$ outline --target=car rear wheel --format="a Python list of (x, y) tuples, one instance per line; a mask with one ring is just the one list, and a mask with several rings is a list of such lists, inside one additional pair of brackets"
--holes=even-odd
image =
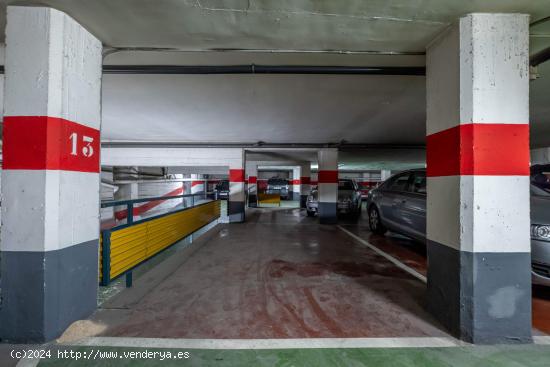
[(384, 234), (387, 230), (381, 222), (380, 215), (378, 209), (374, 206), (369, 209), (369, 226), (372, 232), (376, 234)]

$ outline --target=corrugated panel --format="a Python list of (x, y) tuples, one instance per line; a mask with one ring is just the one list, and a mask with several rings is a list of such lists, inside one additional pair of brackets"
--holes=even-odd
[(258, 193), (258, 203), (261, 204), (276, 204), (280, 205), (280, 194), (264, 194), (260, 193), (259, 195)]
[(220, 201), (215, 201), (144, 222), (112, 232), (110, 237), (111, 255), (111, 264), (110, 275), (112, 279), (153, 256), (162, 250), (189, 235), (214, 220), (220, 216)]

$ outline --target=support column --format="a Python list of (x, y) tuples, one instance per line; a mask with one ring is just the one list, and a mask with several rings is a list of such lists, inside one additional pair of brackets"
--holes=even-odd
[(301, 167), (294, 167), (292, 173), (292, 200), (296, 201), (300, 201), (301, 185)]
[(100, 42), (70, 17), (59, 11), (50, 8), (9, 6), (7, 12), (5, 78), (5, 102), (3, 136), (1, 263), (2, 301), (0, 312), (0, 336), (4, 341), (21, 342), (43, 342), (59, 336), (73, 321), (87, 317), (96, 309), (98, 278), (100, 115), (100, 102), (102, 47)]
[(428, 305), (432, 312), (451, 332), (465, 341), (477, 343), (506, 343), (527, 342), (531, 340), (530, 216), (529, 205), (529, 122), (528, 16), (519, 14), (471, 14), (464, 17), (427, 49), (427, 203)]
[(381, 175), (381, 180), (382, 182), (389, 178), (391, 175), (391, 171), (389, 170), (381, 170), (380, 177)]
[(301, 183), (300, 190), (300, 208), (306, 208), (306, 204), (307, 198), (311, 190), (310, 185), (311, 180), (310, 176), (311, 174), (310, 169), (311, 171), (311, 165), (309, 161), (301, 166), (301, 175), (300, 179)]
[(191, 174), (191, 194), (204, 194), (205, 192), (205, 183), (204, 176), (201, 174)]
[(247, 163), (246, 167), (248, 178), (248, 207), (257, 207), (257, 175), (258, 177), (257, 169), (257, 165), (254, 161), (249, 163), (251, 164)]
[(241, 158), (239, 161), (232, 161), (229, 171), (229, 184), (230, 188), (228, 204), (228, 214), (230, 222), (244, 222), (245, 218), (245, 170), (244, 151), (241, 151)]
[(337, 223), (337, 209), (338, 187), (338, 153), (337, 149), (326, 149), (318, 150), (318, 201), (318, 213), (321, 224), (333, 224)]
[[(119, 189), (117, 191), (114, 195), (114, 200), (128, 200), (139, 199), (138, 184), (136, 181), (136, 183), (120, 184), (118, 185)], [(121, 205), (114, 208), (115, 212), (115, 219), (120, 220), (127, 218), (128, 214), (128, 210), (127, 205)]]

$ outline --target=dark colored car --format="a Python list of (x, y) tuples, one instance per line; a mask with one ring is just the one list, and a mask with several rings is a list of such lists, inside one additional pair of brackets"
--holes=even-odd
[(229, 196), (229, 181), (227, 180), (221, 180), (221, 181), (217, 183), (214, 189), (215, 195), (215, 199), (218, 200), (227, 200)]
[(289, 185), (288, 180), (280, 178), (272, 178), (268, 180), (267, 185), (266, 194), (279, 194), (281, 198), (285, 200), (289, 198)]
[[(402, 172), (391, 177), (376, 188), (370, 191), (367, 200), (367, 207), (369, 218), (369, 225), (372, 232), (383, 235), (387, 229), (422, 242), (426, 242), (426, 173), (424, 169), (420, 169)], [(537, 175), (531, 175), (531, 193), (530, 197), (531, 211), (531, 241), (532, 273), (533, 283), (550, 286), (550, 179)]]
[[(362, 202), (360, 189), (355, 181), (350, 179), (340, 179), (338, 183), (338, 198), (337, 207), (338, 213), (349, 214), (359, 217), (361, 213), (361, 206)], [(318, 189), (313, 189), (307, 199), (306, 204), (307, 216), (314, 216), (318, 210)]]

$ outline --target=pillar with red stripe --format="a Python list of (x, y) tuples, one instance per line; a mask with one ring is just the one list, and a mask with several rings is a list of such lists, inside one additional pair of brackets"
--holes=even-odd
[(197, 195), (202, 194), (204, 195), (205, 191), (205, 181), (203, 175), (199, 174), (191, 174), (191, 194)]
[(292, 190), (291, 196), (292, 200), (297, 201), (301, 200), (300, 199), (301, 187), (301, 167), (299, 166), (293, 168), (292, 175), (291, 185), (290, 189)]
[(246, 173), (248, 178), (247, 180), (248, 188), (247, 186), (248, 198), (248, 207), (256, 207), (257, 205), (257, 164), (254, 162), (246, 162)]
[(329, 148), (319, 150), (318, 155), (318, 215), (321, 224), (333, 224), (337, 223), (337, 210), (338, 188), (338, 153), (337, 149)]
[(100, 138), (100, 104), (102, 43), (66, 14), (53, 9), (41, 7), (8, 7), (7, 13), (5, 76), (5, 111), (3, 131), (3, 152), (1, 258), (2, 303), (0, 309), (0, 337), (4, 340), (27, 342), (40, 342), (58, 337), (73, 321), (88, 317), (97, 307), (98, 269)]
[(311, 190), (310, 186), (311, 178), (310, 179), (311, 171), (311, 162), (307, 162), (301, 165), (300, 190), (300, 208), (306, 208), (307, 197)]
[(229, 190), (228, 210), (229, 222), (244, 222), (245, 218), (245, 185), (244, 152), (241, 155), (242, 159), (232, 162), (229, 168)]
[(471, 14), (464, 17), (431, 44), (427, 52), (427, 206), (428, 306), (434, 315), (455, 335), (466, 341), (478, 343), (495, 343), (528, 342), (531, 338), (530, 216), (529, 179), (529, 119), (528, 16), (517, 14)]

